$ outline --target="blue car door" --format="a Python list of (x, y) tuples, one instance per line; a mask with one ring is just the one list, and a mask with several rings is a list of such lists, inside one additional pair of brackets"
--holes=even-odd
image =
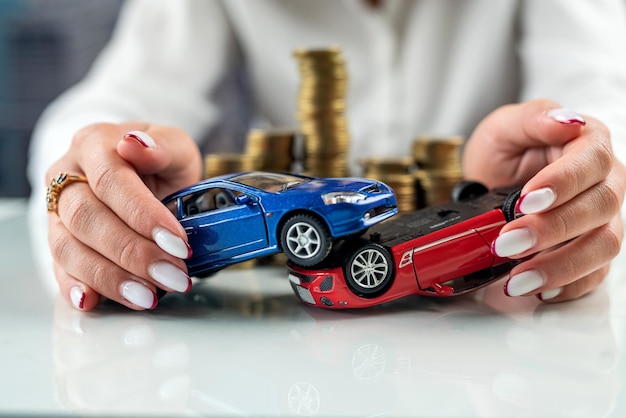
[(207, 266), (214, 263), (219, 265), (230, 264), (236, 262), (233, 258), (245, 255), (267, 247), (268, 243), (265, 221), (261, 205), (257, 201), (249, 199), (243, 203), (235, 199), (233, 193), (225, 189), (210, 189), (201, 193), (197, 193), (184, 200), (183, 206), (184, 218), (180, 221), (187, 232), (189, 241), (193, 251), (192, 259), (186, 261), (191, 269), (196, 266)]

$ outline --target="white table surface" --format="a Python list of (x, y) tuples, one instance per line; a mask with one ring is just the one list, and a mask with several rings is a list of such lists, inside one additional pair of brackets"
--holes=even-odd
[(609, 279), (590, 296), (565, 304), (545, 305), (532, 298), (509, 298), (503, 295), (501, 281), (471, 295), (445, 300), (411, 297), (376, 308), (356, 311), (327, 311), (302, 305), (292, 293), (284, 268), (229, 269), (207, 280), (197, 282), (190, 294), (165, 297), (154, 312), (134, 312), (109, 303), (92, 313), (80, 313), (43, 290), (43, 273), (38, 272), (29, 240), (23, 202), (0, 202), (0, 415), (9, 416), (301, 416), (546, 417), (626, 417), (626, 250), (614, 263)]

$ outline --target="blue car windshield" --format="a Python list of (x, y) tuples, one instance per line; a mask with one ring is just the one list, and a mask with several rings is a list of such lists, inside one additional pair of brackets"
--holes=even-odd
[(251, 172), (238, 175), (231, 178), (229, 180), (234, 182), (256, 188), (268, 192), (278, 192), (283, 191), (309, 181), (309, 178), (280, 173)]

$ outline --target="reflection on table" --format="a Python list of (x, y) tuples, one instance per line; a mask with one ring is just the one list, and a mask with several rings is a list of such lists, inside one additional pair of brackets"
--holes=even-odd
[(377, 308), (357, 311), (333, 312), (302, 306), (293, 296), (280, 268), (221, 273), (213, 279), (197, 283), (191, 294), (167, 296), (155, 312), (138, 315), (109, 304), (96, 313), (85, 314), (75, 311), (60, 300), (55, 309), (53, 341), (56, 391), (64, 406), (75, 412), (138, 413), (174, 413), (281, 416), (351, 416), (436, 414), (440, 416), (478, 415), (483, 416), (605, 416), (610, 413), (621, 383), (617, 365), (618, 351), (610, 324), (607, 288), (602, 288), (587, 298), (565, 305), (542, 305), (533, 298), (511, 299), (504, 296), (497, 284), (471, 296), (446, 301), (412, 297)]

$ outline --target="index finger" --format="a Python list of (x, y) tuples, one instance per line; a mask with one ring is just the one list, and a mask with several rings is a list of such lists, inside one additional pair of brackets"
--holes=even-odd
[[(552, 161), (526, 182), (522, 190), (522, 196), (518, 205), (523, 213), (535, 213), (551, 208), (557, 207), (606, 179), (613, 167), (614, 159), (611, 147), (609, 131), (602, 123), (590, 117), (585, 117), (586, 125), (579, 136), (566, 142), (563, 146), (561, 151)], [(533, 199), (543, 202), (535, 204)]]
[[(117, 144), (124, 137), (124, 127), (113, 125), (99, 125), (78, 133), (76, 141), (81, 142), (80, 151), (80, 168), (84, 172), (95, 195), (132, 229), (142, 236), (153, 240), (166, 252), (183, 260), (191, 255), (191, 250), (186, 241), (186, 233), (175, 217), (161, 202), (146, 185), (131, 164), (119, 156), (116, 150)], [(170, 164), (171, 155), (163, 145), (146, 151), (154, 153), (154, 159), (166, 166)], [(149, 134), (161, 143), (165, 143), (157, 127)]]

